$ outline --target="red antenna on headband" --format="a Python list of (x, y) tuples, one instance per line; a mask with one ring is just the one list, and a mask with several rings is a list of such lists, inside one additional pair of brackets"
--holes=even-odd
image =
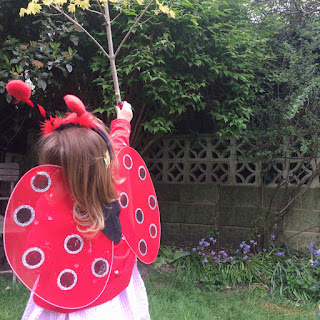
[(24, 82), (20, 80), (11, 80), (6, 86), (8, 93), (19, 101), (23, 101), (24, 102), (33, 108), (37, 107), (42, 116), (48, 120), (51, 120), (51, 116), (46, 112), (44, 108), (31, 100), (30, 101), (31, 94), (31, 90), (29, 86)]
[(77, 97), (73, 95), (66, 95), (64, 98), (66, 104), (71, 111), (75, 113), (79, 116), (87, 112), (85, 106), (81, 100)]

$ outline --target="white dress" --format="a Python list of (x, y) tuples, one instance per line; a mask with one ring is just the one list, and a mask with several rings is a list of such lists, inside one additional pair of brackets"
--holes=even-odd
[(129, 286), (113, 299), (103, 304), (82, 310), (70, 313), (59, 313), (42, 308), (35, 304), (31, 295), (23, 315), (22, 320), (77, 320), (81, 319), (104, 320), (150, 320), (147, 294), (145, 286), (136, 265), (135, 264)]

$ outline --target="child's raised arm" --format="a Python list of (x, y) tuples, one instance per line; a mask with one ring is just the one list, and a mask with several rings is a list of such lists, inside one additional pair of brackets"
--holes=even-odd
[(116, 153), (122, 148), (126, 146), (129, 146), (129, 139), (131, 131), (131, 127), (130, 122), (133, 118), (133, 114), (131, 105), (127, 102), (123, 102), (122, 109), (118, 106), (115, 107), (117, 111), (117, 119), (113, 120), (111, 124), (111, 129), (110, 136)]

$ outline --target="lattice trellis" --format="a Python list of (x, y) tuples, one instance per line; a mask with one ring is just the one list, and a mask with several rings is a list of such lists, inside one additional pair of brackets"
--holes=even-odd
[[(266, 183), (272, 187), (278, 185), (279, 181), (285, 178), (291, 179), (289, 185), (295, 185), (301, 182), (306, 183), (315, 170), (316, 164), (306, 160), (305, 155), (298, 151), (292, 152), (290, 157), (284, 155), (279, 147), (279, 157), (274, 159), (271, 167), (266, 171), (262, 172), (260, 162), (249, 162), (245, 160), (249, 150), (253, 148), (253, 142), (247, 139), (236, 140), (232, 138), (227, 140), (222, 139), (215, 139), (209, 136), (201, 135), (195, 141), (189, 137), (180, 135), (182, 136), (174, 136), (163, 139), (153, 146), (144, 157), (154, 181), (169, 183), (204, 184), (216, 184), (252, 186), (257, 186), (261, 184), (262, 179), (267, 179)], [(313, 181), (311, 187), (320, 187), (319, 178)], [(297, 147), (298, 150), (299, 140), (290, 143), (292, 148)]]

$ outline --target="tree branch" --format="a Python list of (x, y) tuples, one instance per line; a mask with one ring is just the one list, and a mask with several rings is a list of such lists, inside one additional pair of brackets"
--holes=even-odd
[(102, 50), (103, 54), (109, 58), (109, 55), (98, 41), (83, 27), (80, 23), (75, 20), (70, 16), (67, 14), (61, 9), (58, 6), (54, 5), (51, 4), (50, 6), (65, 16), (68, 20), (72, 22), (76, 25), (91, 38), (96, 45)]
[(139, 26), (144, 24), (150, 20), (155, 17), (155, 14), (145, 20), (139, 24)]
[(111, 19), (111, 23), (112, 23), (121, 15), (123, 11), (121, 10), (119, 14), (117, 15), (116, 16), (112, 21)]
[(96, 2), (102, 15), (103, 15), (105, 21), (107, 24), (107, 20), (105, 14), (105, 13), (99, 1), (100, 0), (96, 0)]
[(112, 75), (116, 99), (116, 103), (118, 104), (121, 102), (120, 87), (119, 89), (118, 77), (117, 73), (115, 60), (116, 56), (114, 53), (113, 44), (112, 34), (110, 17), (108, 0), (106, 0), (105, 10), (106, 28), (109, 52), (109, 58)]
[(135, 21), (133, 25), (132, 25), (130, 29), (125, 36), (118, 47), (115, 53), (115, 57), (117, 56), (121, 48), (132, 32), (132, 31), (138, 24), (141, 19), (147, 11), (151, 5), (154, 1), (155, 0), (151, 0), (148, 5), (147, 5), (143, 11)]
[(88, 11), (94, 13), (98, 15), (102, 15), (104, 14), (100, 12), (95, 10), (89, 9), (85, 9)]
[(136, 125), (135, 124), (135, 129), (132, 135), (132, 139), (131, 139), (135, 145), (135, 143), (139, 133), (142, 126), (141, 124), (142, 122), (142, 117), (145, 113), (146, 104), (144, 103), (143, 103), (140, 112), (139, 110), (138, 118), (134, 119), (137, 121), (135, 121)]
[(313, 173), (309, 178), (308, 183), (302, 188), (301, 189), (287, 204), (287, 205), (278, 212), (277, 211), (277, 215), (279, 215), (283, 214), (284, 211), (289, 208), (290, 205), (299, 197), (307, 191), (314, 178), (319, 174), (319, 169), (318, 169), (313, 172)]
[(291, 236), (285, 239), (287, 240), (284, 241), (287, 241), (292, 238), (304, 232), (308, 231), (317, 227), (320, 227), (319, 225), (314, 225), (314, 226), (307, 228), (298, 232)]

